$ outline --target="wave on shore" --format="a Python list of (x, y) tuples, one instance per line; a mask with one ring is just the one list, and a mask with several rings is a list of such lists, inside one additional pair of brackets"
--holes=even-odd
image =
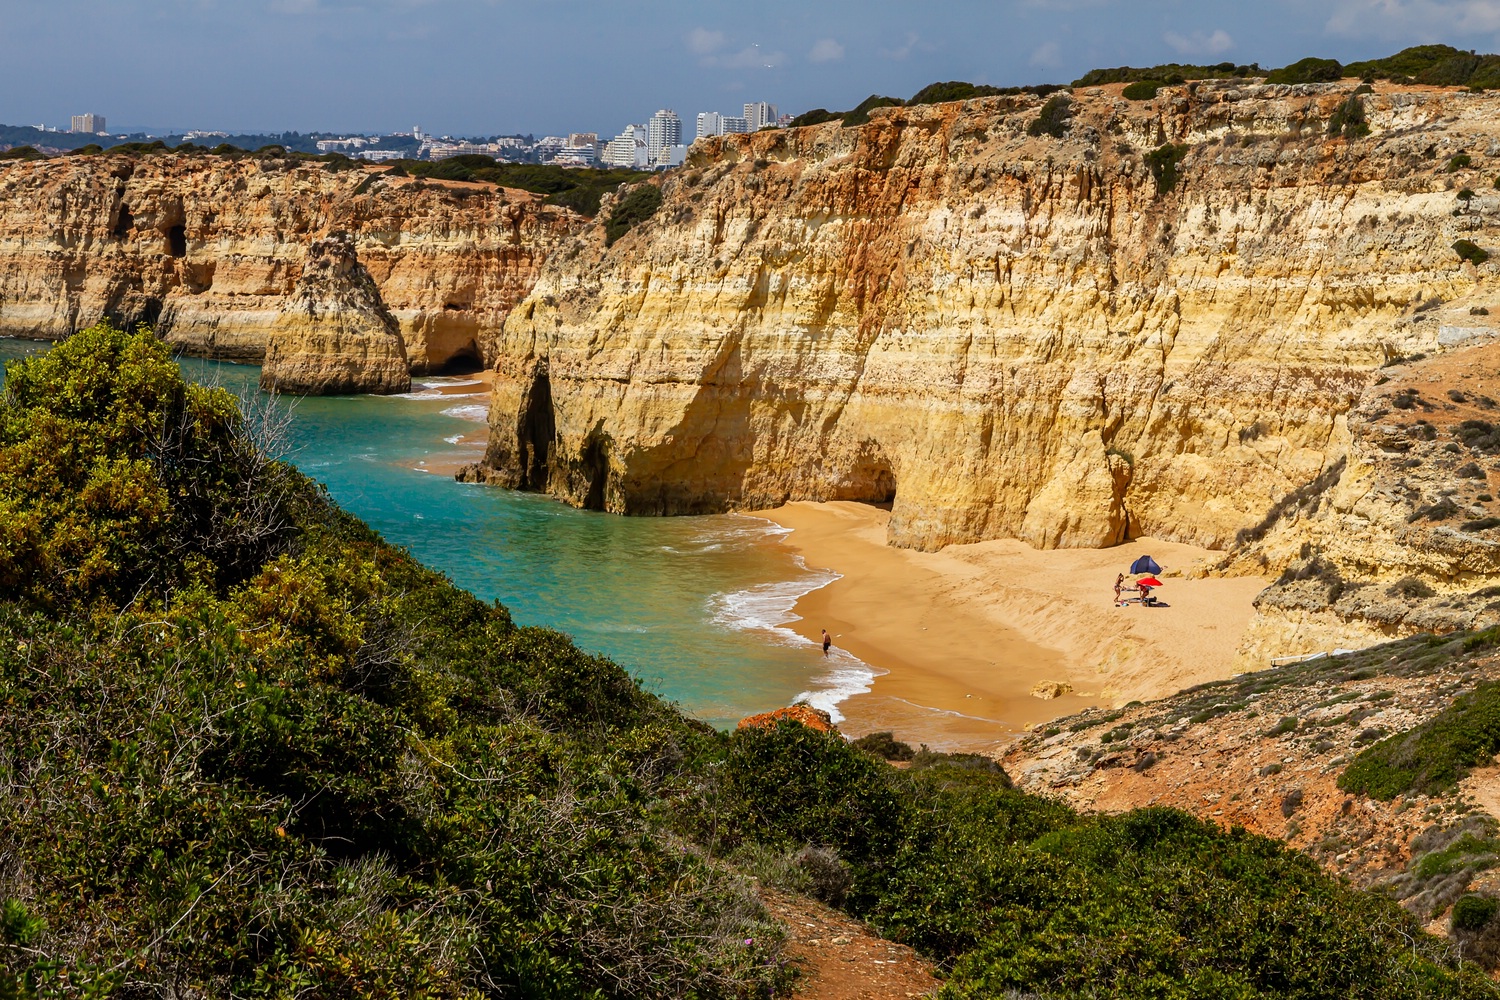
[[(767, 640), (779, 645), (806, 649), (811, 657), (818, 649), (818, 644), (788, 627), (802, 618), (793, 610), (801, 598), (840, 579), (842, 574), (829, 570), (811, 570), (799, 555), (793, 560), (800, 574), (794, 578), (758, 584), (747, 588), (714, 595), (708, 602), (713, 624), (732, 630), (758, 633)], [(833, 722), (838, 723), (844, 718), (838, 706), (850, 697), (868, 692), (880, 671), (843, 650), (835, 648), (826, 657), (817, 657), (816, 664), (823, 671), (792, 701), (805, 703), (828, 713)], [(788, 533), (789, 529), (756, 519), (757, 529), (753, 539), (756, 544)]]

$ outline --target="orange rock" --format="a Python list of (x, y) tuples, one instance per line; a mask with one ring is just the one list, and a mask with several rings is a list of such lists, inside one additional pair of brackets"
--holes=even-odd
[(795, 705), (747, 717), (739, 722), (737, 729), (752, 727), (770, 727), (784, 719), (792, 720), (817, 731), (828, 732), (837, 732), (827, 712), (804, 705)]

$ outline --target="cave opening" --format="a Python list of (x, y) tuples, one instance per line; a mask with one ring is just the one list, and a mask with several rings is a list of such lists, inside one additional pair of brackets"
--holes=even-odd
[(467, 347), (462, 348), (446, 359), (438, 368), (434, 374), (448, 376), (472, 375), (483, 370), (484, 366), (477, 349), (471, 342)]
[(167, 231), (168, 252), (172, 257), (177, 258), (185, 257), (187, 248), (185, 225), (179, 224), (170, 227)]
[(115, 223), (110, 233), (115, 239), (122, 240), (127, 239), (134, 224), (133, 216), (128, 205), (121, 202)]
[[(542, 362), (538, 367), (523, 403), (522, 418), (518, 427), (518, 455), (520, 459), (521, 489), (541, 491), (546, 489), (548, 483), (552, 442), (555, 437), (555, 421), (547, 363)], [(591, 509), (602, 509), (603, 480), (591, 471), (590, 498), (595, 492), (594, 482), (598, 478), (599, 507)]]
[(590, 436), (581, 456), (581, 465), (588, 478), (589, 486), (583, 505), (584, 509), (598, 511), (605, 510), (604, 498), (608, 471), (608, 461), (607, 450), (604, 438), (596, 434)]

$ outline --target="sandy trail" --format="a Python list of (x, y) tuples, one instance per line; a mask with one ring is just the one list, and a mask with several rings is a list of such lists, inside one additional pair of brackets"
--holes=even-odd
[[(825, 626), (839, 646), (882, 671), (871, 691), (844, 701), (842, 730), (853, 735), (889, 728), (901, 739), (939, 749), (995, 750), (1021, 729), (1090, 705), (1160, 697), (1190, 685), (1230, 675), (1236, 647), (1253, 614), (1252, 599), (1269, 582), (1261, 578), (1189, 579), (1179, 575), (1217, 554), (1188, 545), (1143, 539), (1110, 549), (1037, 551), (1013, 539), (952, 546), (934, 554), (891, 548), (885, 544), (886, 511), (862, 503), (795, 503), (758, 514), (793, 530), (783, 540), (813, 568), (832, 569), (843, 577), (797, 602), (795, 630), (813, 640)], [(1141, 554), (1150, 554), (1164, 567), (1161, 609), (1113, 605), (1114, 578)], [(1047, 701), (1030, 695), (1037, 684), (1069, 684), (1073, 693)]]

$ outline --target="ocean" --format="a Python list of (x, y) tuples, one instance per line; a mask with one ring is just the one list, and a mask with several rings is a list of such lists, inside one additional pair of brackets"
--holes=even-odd
[[(548, 626), (568, 633), (580, 647), (615, 659), (648, 689), (705, 722), (726, 729), (747, 715), (805, 700), (839, 718), (839, 702), (869, 688), (874, 670), (840, 650), (825, 660), (818, 647), (783, 626), (796, 620), (792, 608), (798, 597), (837, 578), (833, 573), (812, 571), (778, 541), (784, 530), (762, 519), (739, 515), (663, 518), (627, 518), (579, 510), (546, 497), (454, 481), (452, 471), (483, 454), (487, 392), (470, 378), (421, 378), (402, 396), (271, 398), (258, 393), (258, 367), (180, 359), (187, 377), (226, 388), (248, 402), (289, 415), (285, 459), (325, 486), (334, 500), (420, 560), (483, 599), (501, 601), (518, 624)], [(0, 339), (0, 362), (44, 350), (47, 344)]]

